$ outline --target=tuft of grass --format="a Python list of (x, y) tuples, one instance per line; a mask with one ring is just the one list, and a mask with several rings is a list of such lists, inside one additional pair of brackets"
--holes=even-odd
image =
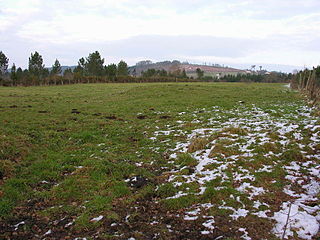
[(279, 134), (278, 134), (274, 131), (270, 131), (267, 136), (271, 139), (271, 140), (276, 141), (280, 140)]
[(176, 187), (174, 187), (172, 183), (166, 183), (160, 186), (159, 187), (156, 193), (159, 197), (164, 198), (174, 196), (178, 191)]
[(211, 151), (209, 155), (209, 157), (213, 158), (220, 157), (221, 155), (225, 155), (223, 156), (227, 157), (238, 154), (239, 152), (239, 150), (237, 148), (228, 146), (230, 142), (228, 141), (222, 141), (224, 142), (219, 142), (215, 144), (215, 145)]
[(2, 176), (2, 178), (9, 178), (14, 175), (15, 168), (14, 167), (14, 163), (12, 161), (8, 160), (1, 160), (0, 163), (0, 176)]
[(206, 146), (209, 142), (207, 138), (199, 137), (195, 137), (197, 138), (192, 139), (190, 145), (189, 144), (187, 152), (191, 153), (196, 152), (196, 151), (205, 149)]
[(232, 210), (228, 209), (221, 208), (215, 207), (211, 208), (209, 210), (210, 215), (215, 216), (217, 216), (225, 218), (229, 218), (229, 217), (233, 212)]
[(259, 153), (263, 154), (271, 152), (276, 153), (276, 154), (281, 152), (281, 145), (269, 142), (267, 142), (262, 145), (260, 145), (256, 146), (253, 152), (255, 153)]
[(7, 180), (5, 185), (4, 186), (3, 185), (1, 190), (2, 194), (0, 201), (0, 216), (6, 216), (10, 215), (12, 209), (17, 203), (23, 199), (23, 195), (21, 195), (21, 192), (28, 192), (29, 188), (27, 184), (26, 185), (27, 180), (25, 179), (19, 179), (13, 178), (8, 180)]
[(90, 200), (86, 203), (85, 202), (86, 212), (93, 213), (105, 212), (111, 209), (112, 205), (112, 202), (113, 198), (109, 196), (102, 196), (96, 195)]
[(119, 182), (117, 183), (111, 187), (110, 188), (109, 190), (115, 198), (118, 198), (126, 196), (130, 194), (130, 190), (126, 183), (123, 182)]
[(176, 210), (189, 207), (195, 203), (197, 199), (195, 195), (191, 194), (183, 196), (176, 198), (162, 200), (162, 203), (165, 208), (169, 210)]
[(201, 197), (201, 200), (205, 202), (217, 203), (221, 203), (221, 201), (230, 198), (230, 195), (232, 195), (236, 196), (240, 194), (238, 191), (233, 188), (229, 186), (225, 186), (224, 188), (218, 190), (213, 187), (207, 187), (204, 193)]
[(249, 132), (245, 129), (239, 127), (235, 127), (234, 126), (226, 128), (225, 128), (221, 131), (225, 132), (229, 132), (231, 134), (236, 134), (240, 136), (246, 136), (248, 133)]
[(297, 148), (295, 149), (290, 149), (286, 151), (281, 155), (281, 159), (285, 161), (286, 162), (296, 161), (300, 162), (304, 160), (304, 157), (300, 150)]
[(193, 158), (190, 154), (186, 153), (182, 153), (180, 154), (179, 154), (175, 162), (181, 166), (185, 166), (194, 167), (198, 164), (197, 160)]

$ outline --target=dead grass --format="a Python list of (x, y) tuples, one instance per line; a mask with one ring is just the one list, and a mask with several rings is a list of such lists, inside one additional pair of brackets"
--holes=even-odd
[(218, 156), (224, 155), (224, 157), (230, 157), (230, 156), (238, 154), (240, 152), (234, 147), (228, 147), (229, 144), (226, 144), (222, 142), (219, 142), (218, 144), (217, 142), (211, 151), (209, 155), (210, 158), (220, 157)]
[(242, 128), (238, 127), (235, 127), (231, 126), (233, 127), (229, 127), (222, 130), (222, 131), (227, 132), (229, 132), (231, 134), (236, 134), (242, 136), (244, 136), (248, 134), (248, 131)]
[(196, 151), (204, 149), (209, 142), (210, 141), (206, 138), (202, 138), (198, 137), (193, 139), (192, 138), (190, 145), (188, 147), (188, 152), (191, 153), (195, 152)]
[(272, 140), (276, 141), (280, 140), (279, 135), (275, 132), (269, 132), (267, 136)]
[(276, 153), (280, 153), (281, 151), (281, 149), (276, 144), (269, 142), (265, 143), (262, 146), (263, 149), (266, 153), (271, 152)]

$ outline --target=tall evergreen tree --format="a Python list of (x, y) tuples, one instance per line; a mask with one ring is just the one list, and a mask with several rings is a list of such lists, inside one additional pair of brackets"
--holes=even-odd
[(85, 75), (85, 63), (86, 63), (84, 58), (83, 57), (79, 59), (77, 67), (75, 68), (73, 72), (81, 76)]
[(18, 84), (22, 84), (23, 75), (23, 71), (21, 67), (19, 67), (16, 71), (17, 82)]
[(159, 76), (164, 77), (168, 76), (168, 72), (166, 70), (162, 69), (163, 70), (159, 70)]
[(72, 69), (70, 68), (68, 68), (64, 70), (63, 75), (64, 77), (72, 75)]
[(17, 78), (16, 67), (14, 63), (13, 64), (11, 68), (11, 72), (10, 77), (12, 81), (12, 85), (15, 85), (13, 86), (17, 85)]
[(31, 57), (29, 59), (29, 65), (28, 69), (30, 73), (31, 74), (39, 78), (42, 77), (43, 73), (44, 73), (44, 69), (45, 65), (43, 63), (43, 59), (41, 55), (36, 51), (33, 55), (31, 52)]
[(116, 64), (110, 64), (107, 66), (105, 66), (105, 71), (106, 75), (110, 78), (114, 78), (117, 74), (117, 68)]
[(117, 75), (120, 76), (128, 76), (128, 67), (127, 63), (121, 60), (118, 64), (117, 71)]
[(61, 74), (62, 71), (60, 62), (59, 62), (57, 58), (52, 66), (52, 68), (50, 74), (53, 75), (57, 75)]
[(63, 73), (63, 77), (67, 80), (68, 80), (69, 85), (70, 84), (72, 79), (73, 79), (73, 75), (72, 70), (71, 68), (67, 68)]
[(49, 76), (50, 74), (50, 72), (48, 68), (44, 68), (42, 73), (42, 77), (45, 78)]
[(9, 60), (6, 56), (1, 50), (0, 52), (0, 75), (3, 75), (7, 73), (8, 66)]
[(85, 69), (86, 73), (90, 76), (100, 76), (104, 75), (104, 59), (103, 59), (98, 51), (96, 51), (92, 53), (86, 58), (85, 67)]

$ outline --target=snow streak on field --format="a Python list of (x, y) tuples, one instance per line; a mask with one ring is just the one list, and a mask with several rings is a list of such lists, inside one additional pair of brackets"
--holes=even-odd
[[(173, 141), (178, 137), (186, 139), (178, 142), (174, 148), (168, 150), (169, 158), (172, 167), (168, 172), (168, 180), (163, 185), (172, 185), (177, 191), (163, 201), (188, 197), (195, 197), (196, 201), (185, 209), (183, 217), (185, 221), (193, 221), (202, 219), (202, 224), (207, 230), (200, 232), (204, 234), (210, 234), (216, 228), (220, 228), (215, 223), (215, 215), (222, 212), (228, 218), (230, 223), (235, 222), (241, 225), (253, 216), (269, 222), (272, 233), (279, 238), (310, 239), (319, 232), (320, 212), (319, 202), (320, 150), (320, 124), (319, 117), (312, 115), (313, 109), (297, 104), (282, 104), (262, 109), (255, 106), (244, 106), (240, 104), (235, 109), (227, 110), (217, 107), (189, 113), (180, 113), (181, 118), (175, 126), (168, 126), (168, 129), (161, 129), (154, 134), (152, 140), (165, 142), (167, 137)], [(239, 227), (238, 232), (243, 239), (252, 239), (250, 230), (244, 227)], [(183, 116), (193, 115), (193, 122), (187, 122)]]

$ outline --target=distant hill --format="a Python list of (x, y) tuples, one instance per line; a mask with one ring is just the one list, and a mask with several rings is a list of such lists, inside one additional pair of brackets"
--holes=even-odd
[(142, 72), (144, 72), (148, 70), (148, 69), (165, 70), (168, 72), (172, 72), (178, 70), (178, 69), (183, 70), (183, 69), (186, 71), (187, 75), (192, 76), (196, 74), (196, 69), (199, 68), (204, 71), (205, 75), (212, 75), (210, 76), (217, 75), (224, 75), (231, 74), (246, 73), (246, 71), (244, 70), (221, 66), (217, 64), (212, 66), (210, 65), (204, 65), (192, 64), (185, 62), (175, 61), (177, 60), (171, 61), (165, 61), (161, 62), (153, 63), (152, 62), (147, 60), (148, 61), (143, 61), (139, 62), (134, 66), (129, 67), (130, 74), (134, 74), (138, 76), (140, 76)]
[[(190, 63), (177, 61), (177, 60), (170, 61), (166, 61), (158, 62), (154, 63), (148, 60), (144, 61), (140, 61), (135, 65), (129, 67), (129, 75), (141, 76), (141, 73), (147, 71), (148, 69), (165, 70), (168, 72), (173, 72), (179, 69), (181, 70), (185, 70), (188, 76), (196, 76), (196, 69), (199, 68), (204, 71), (204, 76), (215, 76), (220, 75), (218, 76), (230, 75), (243, 74), (248, 72), (247, 70), (243, 70), (219, 65), (220, 64), (210, 65), (192, 64)], [(62, 73), (68, 68), (72, 68), (72, 72), (77, 66), (61, 66)], [(52, 67), (47, 67), (51, 71)]]
[[(76, 67), (77, 66), (61, 66), (62, 74), (66, 69), (71, 68), (72, 72)], [(45, 67), (50, 71), (51, 71), (52, 67)]]

